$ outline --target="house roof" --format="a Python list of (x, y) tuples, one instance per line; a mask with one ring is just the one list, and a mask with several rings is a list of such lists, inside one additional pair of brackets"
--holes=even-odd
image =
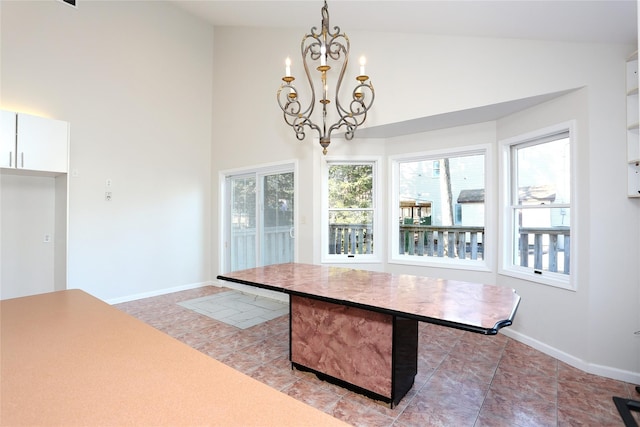
[(552, 202), (556, 199), (556, 194), (555, 187), (548, 185), (542, 186), (528, 186), (519, 188), (519, 203), (530, 202), (534, 202), (538, 201), (541, 202), (545, 201)]
[(470, 190), (462, 190), (458, 196), (457, 203), (484, 203), (485, 193), (485, 189), (472, 189)]

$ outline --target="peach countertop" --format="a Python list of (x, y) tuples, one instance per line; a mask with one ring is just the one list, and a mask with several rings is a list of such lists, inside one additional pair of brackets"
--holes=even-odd
[(490, 335), (497, 333), (498, 329), (511, 325), (521, 298), (511, 289), (497, 286), (410, 275), (400, 275), (347, 268), (295, 263), (287, 263), (255, 268), (219, 275), (218, 279), (241, 283), (302, 296), (315, 297), (339, 304), (350, 305), (371, 310), (413, 318), (418, 320)]
[(343, 422), (267, 386), (199, 352), (80, 290), (70, 290), (0, 301), (0, 425), (127, 426), (185, 426), (346, 426)]

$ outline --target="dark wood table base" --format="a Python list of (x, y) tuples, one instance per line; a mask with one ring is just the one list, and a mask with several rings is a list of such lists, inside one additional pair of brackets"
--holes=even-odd
[[(613, 400), (617, 408), (626, 427), (638, 427), (638, 424), (632, 415), (631, 411), (640, 412), (640, 401), (618, 397), (613, 396)], [(636, 391), (640, 394), (640, 386), (636, 386)]]
[(297, 369), (313, 372), (320, 378), (373, 398), (395, 405), (403, 398), (413, 385), (417, 370), (418, 320), (333, 303), (316, 299), (291, 295), (290, 300), (290, 360)]

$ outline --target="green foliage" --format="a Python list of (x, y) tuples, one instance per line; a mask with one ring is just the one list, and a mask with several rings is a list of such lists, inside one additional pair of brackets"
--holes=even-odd
[(250, 228), (255, 227), (256, 204), (255, 200), (256, 182), (255, 178), (251, 177), (238, 177), (232, 179), (231, 184), (232, 188), (231, 192), (232, 214), (232, 223), (235, 228)]
[(282, 173), (265, 176), (263, 181), (264, 195), (264, 222), (265, 226), (269, 227), (293, 225), (294, 191), (294, 175), (291, 171), (290, 173)]
[(369, 164), (334, 164), (329, 167), (329, 180), (328, 184), (329, 192), (330, 223), (351, 224), (371, 224), (372, 220), (373, 196), (373, 165)]
[[(270, 175), (263, 176), (262, 187), (263, 185), (262, 201), (264, 208), (264, 227), (293, 225), (294, 191), (294, 173), (279, 173)], [(255, 177), (250, 176), (232, 178), (232, 184), (231, 194), (233, 223), (236, 227), (255, 228), (256, 210), (256, 197), (257, 185)]]
[(369, 164), (337, 164), (329, 167), (329, 208), (373, 208), (373, 166)]

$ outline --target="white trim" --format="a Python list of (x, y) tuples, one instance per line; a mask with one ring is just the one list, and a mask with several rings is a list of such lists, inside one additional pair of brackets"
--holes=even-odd
[[(561, 273), (556, 273), (545, 271), (543, 275), (536, 274), (531, 267), (510, 266), (512, 267), (500, 269), (499, 274), (532, 282), (537, 284), (555, 287), (571, 291), (577, 291), (572, 285), (572, 281), (570, 277), (572, 273), (568, 275)], [(573, 240), (571, 243), (573, 247)], [(571, 255), (573, 258), (573, 251)]]
[(183, 285), (151, 291), (147, 292), (139, 293), (127, 296), (104, 300), (106, 303), (111, 305), (137, 300), (152, 297), (168, 294), (176, 292), (204, 287), (213, 285), (211, 281), (204, 282), (196, 283), (191, 284)]
[[(499, 238), (500, 252), (498, 263), (498, 273), (504, 275), (541, 284), (572, 291), (577, 291), (578, 283), (577, 264), (579, 248), (578, 223), (578, 195), (577, 186), (575, 181), (578, 176), (578, 138), (576, 120), (570, 120), (512, 137), (499, 141), (500, 151), (500, 161), (499, 165), (501, 181), (499, 189), (500, 211), (500, 221), (502, 225)], [(570, 226), (571, 230), (570, 257), (570, 275), (558, 273), (545, 272), (541, 275), (536, 274), (532, 268), (524, 268), (513, 265), (514, 241), (512, 237), (513, 218), (511, 210), (511, 196), (513, 177), (511, 167), (511, 147), (515, 145), (526, 144), (538, 139), (542, 139), (551, 135), (560, 133), (569, 131), (571, 181), (570, 186)], [(547, 208), (554, 208), (567, 207), (563, 204), (559, 205), (548, 205)]]
[(228, 176), (239, 175), (247, 173), (251, 173), (256, 172), (260, 173), (273, 172), (286, 171), (288, 170), (287, 166), (292, 165), (298, 166), (298, 159), (290, 159), (281, 161), (260, 164), (240, 167), (218, 171), (220, 175)]
[[(493, 144), (477, 144), (461, 147), (456, 147), (412, 153), (401, 154), (389, 156), (388, 160), (390, 199), (388, 206), (387, 223), (391, 240), (387, 263), (392, 264), (411, 265), (446, 268), (484, 272), (495, 270), (495, 253), (498, 246), (495, 237), (497, 215), (495, 211), (494, 168), (494, 155)], [(465, 260), (435, 257), (420, 257), (398, 254), (399, 230), (396, 221), (396, 208), (399, 204), (399, 170), (398, 166), (400, 162), (419, 160), (438, 160), (444, 157), (461, 157), (468, 155), (484, 155), (485, 222), (483, 260)]]
[(640, 384), (640, 372), (627, 371), (611, 367), (590, 363), (564, 352), (537, 340), (520, 333), (510, 328), (504, 328), (499, 331), (506, 336), (531, 347), (560, 361), (580, 370), (588, 373), (634, 384)]
[(431, 256), (399, 255), (395, 255), (390, 254), (388, 264), (429, 267), (481, 272), (490, 272), (492, 271), (485, 260), (461, 260), (456, 258), (452, 258)]

